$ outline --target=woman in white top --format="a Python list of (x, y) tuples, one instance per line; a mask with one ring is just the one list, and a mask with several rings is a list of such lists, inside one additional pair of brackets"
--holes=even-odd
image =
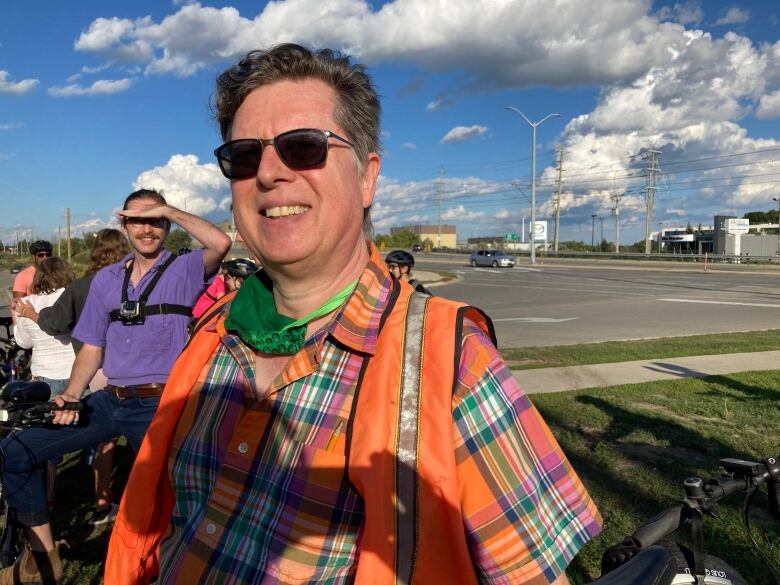
[[(33, 319), (21, 316), (15, 321), (14, 336), (16, 343), (23, 348), (32, 349), (31, 370), (34, 379), (48, 383), (54, 396), (63, 392), (66, 386), (75, 358), (72, 339), (68, 334), (53, 336), (44, 333)], [(53, 305), (74, 278), (74, 273), (68, 263), (56, 256), (45, 260), (38, 267), (32, 285), (32, 294), (23, 299), (31, 304), (37, 313), (46, 307)]]

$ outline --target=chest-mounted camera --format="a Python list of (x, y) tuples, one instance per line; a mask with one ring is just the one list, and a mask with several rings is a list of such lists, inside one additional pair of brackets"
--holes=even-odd
[(144, 304), (140, 301), (132, 301), (128, 300), (121, 303), (119, 310), (119, 321), (126, 325), (139, 325), (144, 323), (145, 319), (143, 312)]

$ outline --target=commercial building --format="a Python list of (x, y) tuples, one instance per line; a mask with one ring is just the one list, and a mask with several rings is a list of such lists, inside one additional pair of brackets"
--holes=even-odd
[(394, 227), (391, 227), (390, 232), (392, 236), (401, 231), (408, 231), (417, 235), (424, 244), (428, 240), (433, 248), (444, 248), (453, 249), (457, 248), (457, 235), (456, 226), (443, 224), (440, 226), (437, 224), (433, 225), (427, 224), (417, 224)]

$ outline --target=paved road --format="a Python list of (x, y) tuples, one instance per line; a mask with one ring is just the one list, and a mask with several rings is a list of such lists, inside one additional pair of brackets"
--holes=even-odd
[(616, 263), (591, 263), (572, 260), (533, 266), (521, 264), (512, 269), (472, 268), (465, 263), (465, 258), (450, 259), (418, 256), (417, 267), (421, 269), (444, 270), (457, 273), (460, 281), (434, 288), (434, 293), (475, 305), (485, 310), (495, 321), (500, 347), (538, 346), (768, 329), (780, 327), (780, 266), (711, 266), (705, 273), (701, 265)]

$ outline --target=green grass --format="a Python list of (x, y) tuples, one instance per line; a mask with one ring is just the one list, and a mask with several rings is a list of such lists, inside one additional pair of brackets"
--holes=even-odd
[(520, 348), (502, 348), (501, 353), (509, 366), (513, 370), (607, 363), (637, 360), (734, 353), (766, 351), (780, 349), (780, 328), (771, 330), (731, 333), (626, 341), (619, 341), (574, 345)]
[[(693, 475), (711, 476), (716, 474), (718, 460), (724, 456), (755, 460), (777, 454), (780, 431), (780, 370), (630, 385), (565, 393), (535, 395), (531, 398), (544, 417), (599, 507), (605, 522), (604, 532), (579, 553), (568, 571), (572, 583), (586, 583), (598, 575), (600, 557), (605, 548), (621, 540), (643, 521), (681, 498), (683, 479)], [(740, 520), (741, 497), (734, 495), (722, 502), (720, 519), (705, 519), (705, 536), (708, 552), (723, 559), (737, 569), (750, 584), (771, 585), (766, 570), (749, 544)], [(780, 525), (768, 518), (766, 495), (762, 493), (754, 498), (753, 515), (754, 530), (772, 558), (780, 564)]]

